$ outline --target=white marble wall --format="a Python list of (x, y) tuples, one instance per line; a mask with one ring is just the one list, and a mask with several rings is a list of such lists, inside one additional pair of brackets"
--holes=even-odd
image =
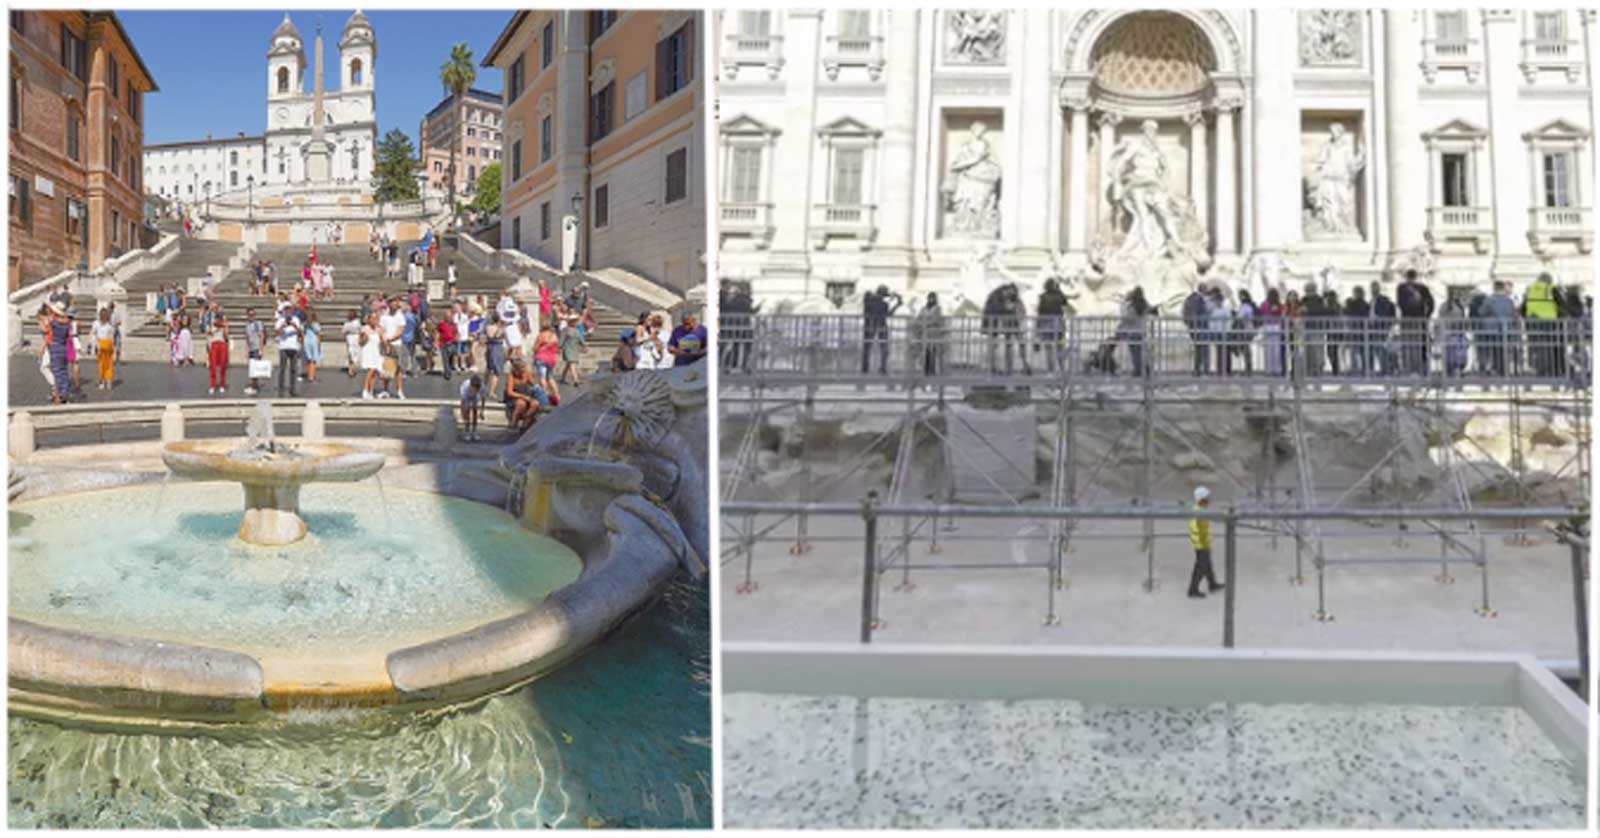
[[(761, 200), (764, 224), (722, 224), (719, 270), (726, 280), (752, 282), (758, 297), (770, 299), (820, 296), (829, 282), (885, 283), (902, 289), (945, 290), (970, 254), (970, 245), (945, 240), (938, 194), (946, 157), (943, 113), (990, 110), (1004, 126), (1001, 241), (1013, 270), (1035, 270), (1054, 253), (1081, 267), (1095, 238), (1102, 142), (1136, 130), (1140, 119), (1158, 116), (1180, 193), (1199, 198), (1219, 267), (1231, 271), (1256, 252), (1277, 251), (1308, 272), (1333, 263), (1352, 281), (1376, 278), (1403, 253), (1431, 240), (1441, 281), (1483, 283), (1491, 274), (1522, 282), (1546, 264), (1574, 282), (1587, 278), (1592, 240), (1595, 88), (1587, 69), (1597, 38), (1593, 11), (1563, 12), (1564, 39), (1537, 39), (1536, 11), (1463, 11), (1463, 19), (1440, 20), (1443, 11), (1363, 10), (1317, 18), (1308, 10), (1180, 10), (1213, 52), (1210, 90), (1184, 102), (1107, 97), (1095, 80), (1095, 43), (1126, 11), (1028, 9), (1004, 12), (999, 49), (977, 62), (951, 59), (951, 11), (871, 10), (870, 64), (836, 66), (843, 10), (773, 10), (766, 34), (740, 33), (737, 12), (715, 14), (712, 36), (722, 122), (746, 117), (774, 133)], [(1368, 159), (1356, 192), (1361, 235), (1332, 241), (1302, 229), (1304, 130), (1343, 115)], [(823, 128), (847, 118), (875, 130), (866, 196), (873, 227), (857, 240), (817, 235), (829, 176)], [(1458, 122), (1481, 134), (1473, 159), (1485, 248), (1446, 227), (1438, 182), (1439, 151), (1422, 138)], [(1538, 149), (1548, 145), (1574, 150), (1575, 207), (1560, 218), (1538, 212)], [(1464, 25), (1465, 44), (1448, 36)]]

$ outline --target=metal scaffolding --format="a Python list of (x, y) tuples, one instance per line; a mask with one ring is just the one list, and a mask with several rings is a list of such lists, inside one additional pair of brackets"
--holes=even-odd
[[(1068, 318), (1053, 325), (1025, 319), (997, 326), (992, 318), (944, 318), (936, 332), (905, 317), (877, 325), (846, 316), (785, 316), (725, 322), (719, 411), (746, 423), (735, 449), (723, 459), (723, 566), (742, 564), (738, 593), (757, 591), (753, 556), (758, 543), (785, 538), (796, 556), (812, 548), (809, 518), (895, 440), (883, 506), (929, 509), (927, 516), (899, 515), (897, 532), (874, 535), (872, 565), (877, 573), (898, 573), (897, 591), (912, 588), (914, 571), (1025, 568), (1046, 571), (1045, 624), (1058, 624), (1056, 593), (1070, 582), (1065, 556), (1078, 541), (1111, 537), (1081, 531), (1096, 510), (1143, 509), (1144, 516), (1112, 516), (1139, 521), (1146, 591), (1156, 590), (1156, 541), (1185, 536), (1156, 527), (1176, 517), (1154, 468), (1156, 439), (1170, 439), (1211, 468), (1236, 502), (1249, 501), (1251, 512), (1237, 536), (1291, 542), (1290, 584), (1317, 584), (1316, 620), (1332, 620), (1325, 582), (1330, 569), (1366, 565), (1437, 564), (1439, 584), (1454, 584), (1452, 565), (1471, 565), (1479, 579), (1476, 613), (1493, 618), (1486, 519), (1514, 522), (1509, 536), (1526, 543), (1534, 525), (1558, 516), (1535, 508), (1522, 429), (1528, 415), (1566, 416), (1573, 426), (1574, 454), (1546, 480), (1572, 478), (1581, 495), (1560, 517), (1586, 522), (1590, 489), (1590, 346), (1588, 330), (1573, 320), (1548, 330), (1490, 332), (1477, 321), (1426, 321), (1426, 327), (1344, 320), (1281, 323), (1281, 330), (1199, 335), (1175, 320), (1148, 319), (1136, 334), (1111, 318)], [(967, 507), (955, 506), (954, 469), (968, 453), (949, 443), (949, 430), (964, 421), (952, 407), (977, 402), (1054, 414), (1053, 463), (1041, 510), (1081, 510), (1083, 514), (1051, 514), (1041, 539), (1049, 544), (1043, 562), (918, 562), (913, 544), (938, 554)], [(841, 474), (822, 482), (813, 474), (808, 438), (817, 421), (838, 410), (892, 420)], [(1188, 418), (1234, 410), (1262, 442), (1255, 464), (1218, 461), (1184, 427)], [(799, 444), (787, 453), (799, 463), (798, 496), (761, 489), (755, 462), (765, 428), (785, 411), (791, 413)], [(1354, 440), (1379, 444), (1381, 455), (1357, 479), (1324, 486), (1334, 452), (1315, 452), (1313, 423), (1334, 420), (1358, 428)], [(1506, 421), (1510, 451), (1501, 472), (1488, 465), (1501, 459), (1455, 429), (1472, 416)], [(913, 496), (918, 438), (939, 441), (945, 454), (930, 508)], [(1125, 505), (1102, 497), (1099, 477), (1136, 446), (1135, 496)], [(1480, 475), (1505, 487), (1506, 507), (1475, 509), (1468, 478)], [(1392, 550), (1373, 555), (1346, 549), (1351, 539), (1371, 537), (1375, 521), (1393, 525)], [(1395, 477), (1425, 470), (1436, 476), (1431, 499), (1408, 498)], [(1112, 441), (1098, 458), (1079, 457), (1088, 428), (1111, 425)], [(1403, 432), (1408, 425), (1433, 440), (1434, 463), (1410, 460), (1419, 453)], [(1476, 366), (1451, 356), (1454, 336), (1472, 335)], [(1005, 507), (1023, 509), (1025, 502), (978, 469)], [(1405, 550), (1417, 533), (1439, 543), (1436, 557)], [(1475, 449), (1481, 459), (1456, 456), (1454, 438)], [(1027, 363), (1030, 352), (1047, 356), (1038, 373)], [(1134, 362), (1116, 375), (1115, 352)], [(757, 515), (750, 501), (779, 500)], [(1401, 514), (1363, 516), (1362, 510), (1399, 510)], [(1284, 465), (1294, 469), (1280, 486)]]

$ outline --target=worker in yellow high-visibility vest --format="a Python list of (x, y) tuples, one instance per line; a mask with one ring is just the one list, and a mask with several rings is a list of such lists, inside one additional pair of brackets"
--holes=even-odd
[(1523, 299), (1522, 314), (1526, 321), (1531, 365), (1538, 376), (1549, 377), (1559, 375), (1557, 359), (1561, 350), (1557, 326), (1559, 308), (1552, 276), (1547, 272), (1543, 272), (1528, 286)]
[[(1188, 519), (1189, 538), (1195, 553), (1195, 561), (1187, 594), (1191, 598), (1202, 598), (1206, 595), (1200, 591), (1199, 585), (1203, 578), (1208, 584), (1208, 590), (1213, 593), (1225, 587), (1217, 581), (1211, 560), (1211, 539), (1210, 520), (1198, 516)], [(1209, 507), (1209, 488), (1200, 485), (1194, 492), (1194, 511), (1203, 511)]]

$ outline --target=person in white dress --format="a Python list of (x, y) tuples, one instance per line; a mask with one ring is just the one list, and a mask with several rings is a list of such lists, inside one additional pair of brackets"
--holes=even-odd
[(357, 310), (351, 308), (341, 330), (347, 350), (347, 376), (353, 377), (360, 365), (362, 348), (361, 339), (362, 325)]
[(372, 389), (383, 368), (383, 361), (378, 314), (372, 313), (359, 332), (361, 368), (365, 371), (365, 376), (362, 399), (373, 399)]

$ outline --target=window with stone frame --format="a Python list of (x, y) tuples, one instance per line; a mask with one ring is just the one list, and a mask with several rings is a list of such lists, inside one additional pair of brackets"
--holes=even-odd
[(82, 235), (83, 223), (86, 214), (84, 204), (80, 199), (68, 198), (64, 203), (65, 225), (65, 232), (70, 237), (78, 237)]
[(277, 92), (280, 94), (285, 94), (289, 92), (290, 86), (290, 76), (288, 68), (284, 67), (280, 67), (277, 73)]
[(834, 205), (851, 206), (860, 206), (863, 202), (863, 180), (865, 157), (865, 149), (858, 147), (837, 149), (834, 153), (829, 203)]
[(513, 142), (511, 159), (512, 177), (513, 182), (520, 179), (522, 175), (522, 141), (519, 139)]
[(1566, 21), (1566, 13), (1562, 11), (1539, 11), (1533, 13), (1534, 33), (1535, 42), (1544, 44), (1563, 43), (1567, 42)]
[(1574, 172), (1575, 168), (1572, 153), (1565, 151), (1541, 153), (1541, 205), (1547, 208), (1569, 208), (1574, 206)]
[(656, 44), (656, 101), (661, 101), (689, 85), (694, 77), (693, 67), (694, 55), (694, 20), (691, 18), (672, 34)]
[(665, 198), (664, 203), (671, 204), (686, 198), (688, 193), (687, 187), (688, 181), (687, 148), (681, 148), (667, 154), (666, 159)]
[(1442, 207), (1472, 207), (1469, 161), (1468, 153), (1459, 152), (1445, 152), (1440, 155), (1442, 180)]
[(749, 204), (758, 203), (761, 199), (763, 148), (757, 145), (743, 145), (729, 148), (729, 165), (727, 202), (739, 204)]
[(88, 58), (87, 45), (84, 39), (79, 37), (70, 29), (66, 23), (62, 23), (60, 27), (61, 39), (61, 49), (60, 62), (62, 66), (70, 71), (81, 81), (88, 82)]
[(750, 10), (738, 12), (738, 34), (748, 37), (768, 37), (771, 33), (772, 12), (768, 10)]
[(23, 82), (15, 67), (12, 67), (10, 76), (9, 129), (13, 131), (20, 131), (22, 117), (23, 97)]
[(515, 102), (520, 96), (524, 90), (525, 70), (525, 56), (519, 56), (513, 63), (509, 71), (508, 86), (508, 102)]
[(609, 225), (609, 185), (600, 185), (594, 189), (593, 207), (594, 226), (598, 229)]
[(1469, 39), (1468, 32), (1468, 21), (1467, 12), (1462, 10), (1435, 11), (1436, 42), (1442, 45), (1457, 45), (1464, 48)]
[(9, 185), (10, 189), (9, 195), (10, 211), (13, 222), (25, 227), (30, 226), (32, 215), (31, 182), (27, 176), (10, 175)]
[(615, 106), (615, 82), (611, 81), (589, 97), (589, 141), (591, 145), (608, 136), (613, 127)]
[(238, 172), (233, 170), (230, 174), (230, 187), (238, 187)]
[(553, 61), (555, 35), (553, 21), (547, 21), (544, 26), (541, 38), (541, 69), (548, 68)]
[(546, 241), (551, 238), (552, 226), (551, 221), (552, 217), (551, 208), (551, 203), (547, 201), (540, 204), (540, 236), (542, 241)]
[(354, 58), (350, 65), (350, 72), (353, 85), (358, 85), (362, 83), (363, 77), (363, 64), (359, 58)]
[(120, 75), (120, 65), (114, 60), (108, 61), (109, 81), (112, 99), (116, 99), (121, 92)]
[(114, 135), (111, 138), (110, 167), (113, 175), (120, 177), (121, 171), (120, 139)]
[(842, 40), (863, 40), (871, 37), (871, 12), (867, 10), (840, 10), (839, 15), (839, 23), (837, 35)]
[(1479, 188), (1479, 177), (1485, 166), (1481, 156), (1488, 140), (1487, 130), (1463, 120), (1454, 120), (1422, 135), (1430, 156), (1430, 173), (1429, 200), (1432, 207), (1467, 208), (1480, 206), (1482, 192)]
[(25, 27), (26, 13), (20, 10), (10, 10), (10, 28), (21, 36), (25, 37), (26, 33)]
[(591, 45), (607, 30), (616, 23), (619, 13), (614, 10), (593, 10), (588, 12), (588, 40)]

